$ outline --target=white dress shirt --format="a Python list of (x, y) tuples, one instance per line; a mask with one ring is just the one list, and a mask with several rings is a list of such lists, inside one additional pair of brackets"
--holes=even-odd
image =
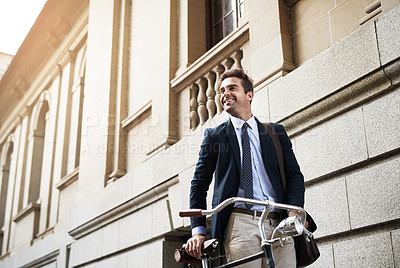
[[(270, 200), (276, 202), (277, 200), (276, 194), (271, 183), (263, 162), (260, 140), (259, 135), (257, 122), (253, 115), (247, 122), (249, 126), (248, 131), (250, 142), (251, 156), (252, 164), (253, 186), (253, 198), (257, 200)], [(241, 137), (242, 131), (242, 127), (245, 122), (241, 119), (231, 116), (231, 120), (235, 130), (240, 150), (241, 168), (243, 164), (242, 161), (242, 142)], [(241, 178), (237, 197), (244, 197), (244, 193), (243, 189), (242, 178)], [(251, 208), (254, 210), (263, 211), (264, 206), (255, 205)], [(246, 208), (244, 204), (235, 204), (235, 207)]]
[[(248, 131), (250, 142), (251, 156), (252, 164), (253, 186), (253, 199), (260, 200), (270, 200), (276, 202), (277, 200), (276, 194), (271, 183), (263, 162), (260, 140), (259, 135), (257, 122), (253, 115), (247, 122), (249, 126)], [(238, 142), (240, 151), (241, 169), (243, 164), (242, 153), (242, 140), (241, 142), (242, 127), (245, 122), (241, 119), (231, 116), (230, 116), (232, 124), (233, 124)], [(192, 229), (192, 235), (197, 234), (205, 234), (206, 232), (204, 226), (198, 226)], [(240, 197), (244, 197), (243, 185), (241, 176), (239, 188), (237, 196)], [(264, 206), (257, 205), (253, 205), (252, 210), (263, 211)], [(238, 203), (233, 206), (240, 208), (246, 208), (244, 204)]]

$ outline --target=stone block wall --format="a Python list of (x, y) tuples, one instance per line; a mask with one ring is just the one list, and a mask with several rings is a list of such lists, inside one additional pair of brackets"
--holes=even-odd
[(295, 151), (306, 180), (306, 208), (317, 222), (319, 228), (315, 233), (321, 252), (321, 258), (310, 267), (399, 267), (398, 235), (400, 224), (400, 218), (395, 209), (400, 206), (400, 173), (399, 169), (400, 135), (399, 127), (400, 109), (399, 63), (400, 57), (400, 45), (398, 31), (400, 8), (396, 7), (376, 20), (363, 25), (351, 35), (311, 59), (285, 77), (268, 86), (271, 119), (276, 119), (286, 125), (293, 142)]
[[(208, 54), (197, 56), (191, 43), (185, 49), (189, 54), (180, 58), (179, 75), (196, 79), (204, 74), (193, 71), (193, 65), (201, 71), (211, 53), (217, 65), (230, 54), (233, 42), (243, 50), (242, 65), (256, 81), (256, 96), (252, 105), (254, 113), (261, 121), (281, 122), (287, 129), (306, 180), (306, 208), (317, 222), (319, 228), (315, 233), (322, 257), (311, 267), (400, 267), (400, 218), (396, 210), (400, 205), (399, 165), (400, 161), (400, 34), (400, 6), (375, 14), (374, 4), (383, 8), (397, 1), (305, 0), (270, 0), (266, 1), (244, 0), (246, 18), (239, 29)], [(186, 124), (178, 124), (179, 140), (170, 140), (163, 121), (155, 128), (156, 115), (172, 121), (171, 130), (175, 126), (174, 115), (184, 120), (189, 114), (190, 91), (174, 91), (173, 67), (165, 67), (174, 61), (174, 38), (185, 44), (196, 32), (185, 33), (185, 26), (166, 23), (152, 39), (161, 42), (151, 44), (149, 51), (158, 45), (163, 46), (162, 55), (142, 63), (151, 53), (146, 54), (145, 39), (137, 39), (132, 44), (128, 41), (132, 33), (131, 22), (141, 26), (140, 8), (151, 13), (151, 5), (140, 1), (116, 1), (102, 0), (87, 2), (82, 17), (89, 16), (90, 20), (75, 29), (79, 42), (88, 42), (81, 154), (78, 168), (69, 165), (62, 171), (63, 134), (56, 136), (54, 183), (58, 200), (52, 200), (51, 221), (55, 222), (38, 237), (25, 241), (23, 235), (13, 233), (15, 228), (25, 230), (33, 224), (12, 225), (9, 233), (18, 245), (0, 257), (0, 267), (184, 267), (173, 260), (173, 252), (190, 236), (190, 219), (178, 217), (178, 211), (189, 208), (189, 189), (205, 128), (217, 126), (228, 118), (226, 113), (217, 114), (191, 131)], [(147, 155), (133, 150), (129, 158), (108, 148), (124, 131), (137, 133), (127, 138), (127, 143), (159, 146), (151, 139), (155, 132), (169, 141)], [(132, 97), (129, 101), (140, 101), (139, 112), (123, 120), (126, 105), (122, 101), (126, 88), (138, 86), (130, 93), (143, 91), (148, 69), (163, 73), (160, 79), (152, 80), (151, 100)], [(154, 14), (163, 14), (159, 21), (168, 22), (177, 5), (182, 13), (190, 6), (187, 14), (179, 13), (182, 18), (195, 10), (198, 2), (178, 0), (163, 3)], [(15, 152), (23, 156), (25, 135), (27, 117), (21, 113), (21, 124), (17, 123), (14, 131)], [(64, 93), (53, 98), (62, 117), (57, 130), (62, 134), (68, 114), (63, 113), (66, 97)], [(141, 83), (128, 83), (131, 72)], [(132, 36), (139, 38), (147, 31), (142, 28)], [(136, 49), (132, 55), (139, 55), (130, 62), (128, 55), (132, 49)], [(23, 161), (17, 160), (11, 167), (22, 167)], [(293, 36), (293, 52), (290, 44), (290, 26)], [(161, 60), (163, 68), (149, 63)], [(42, 201), (40, 210), (47, 211), (46, 202)], [(209, 205), (212, 197), (212, 189), (207, 196)], [(3, 131), (0, 135), (2, 139), (10, 134)], [(5, 143), (0, 145), (2, 151), (7, 152)], [(291, 65), (292, 53), (297, 66)], [(48, 65), (59, 66), (50, 59)], [(371, 18), (360, 23), (369, 13)], [(122, 127), (114, 122), (110, 118), (122, 123)], [(67, 171), (72, 173), (60, 180)], [(146, 68), (137, 72), (143, 63)], [(159, 29), (154, 23), (150, 29)], [(13, 213), (6, 212), (10, 220)], [(267, 10), (273, 17), (265, 16)], [(285, 13), (289, 8), (291, 17)], [(96, 125), (91, 120), (98, 119)]]
[(365, 0), (360, 1), (346, 0), (328, 0), (324, 1), (312, 0), (302, 0), (295, 3), (290, 9), (291, 15), (294, 52), (294, 61), (296, 65), (301, 65), (306, 61), (312, 58), (331, 46), (340, 41), (358, 29), (362, 25), (381, 15), (383, 11), (387, 10), (399, 3), (397, 0), (393, 1)]

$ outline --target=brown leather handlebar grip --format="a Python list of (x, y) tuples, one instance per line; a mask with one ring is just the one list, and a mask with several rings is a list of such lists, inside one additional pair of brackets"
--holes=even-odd
[[(189, 255), (185, 250), (185, 248), (186, 244), (183, 244), (181, 248), (175, 250), (174, 257), (176, 261), (176, 262), (180, 262), (192, 264), (201, 264), (200, 260), (196, 258)], [(218, 239), (213, 239), (205, 240), (202, 246), (202, 254), (206, 254), (207, 256), (211, 256), (214, 252), (219, 242)]]
[(179, 216), (182, 217), (199, 217), (203, 216), (202, 213), (202, 209), (190, 209), (188, 210), (184, 210), (179, 212)]
[(199, 264), (202, 262), (196, 258), (189, 255), (184, 249), (184, 244), (181, 249), (176, 249), (174, 255), (174, 259), (175, 257), (176, 262), (190, 263)]

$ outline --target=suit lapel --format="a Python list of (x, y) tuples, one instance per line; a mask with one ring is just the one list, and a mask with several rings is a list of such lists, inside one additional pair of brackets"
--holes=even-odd
[(270, 158), (272, 154), (273, 156), (273, 144), (272, 140), (269, 136), (261, 122), (260, 122), (256, 119), (258, 127), (260, 141), (264, 165), (268, 174), (271, 167), (271, 161), (267, 161), (269, 156)]
[(228, 138), (230, 146), (231, 146), (238, 169), (239, 170), (241, 170), (240, 151), (239, 146), (234, 128), (232, 123), (230, 119), (226, 122), (225, 123), (225, 128), (226, 134)]
[(272, 184), (274, 188), (276, 193), (278, 189), (280, 189), (281, 182), (280, 180), (280, 176), (274, 176), (275, 173), (270, 171), (275, 170), (278, 165), (276, 151), (273, 142), (271, 138), (268, 134), (264, 126), (256, 119), (258, 124), (259, 134), (261, 146), (263, 160), (266, 171)]

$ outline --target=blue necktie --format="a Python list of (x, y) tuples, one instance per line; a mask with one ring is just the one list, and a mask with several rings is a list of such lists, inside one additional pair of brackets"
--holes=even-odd
[[(251, 155), (250, 142), (248, 133), (247, 129), (249, 125), (245, 122), (242, 127), (242, 133), (241, 137), (242, 141), (242, 154), (243, 160), (242, 164), (243, 182), (244, 197), (246, 198), (253, 199), (253, 185), (252, 166)], [(245, 205), (248, 209), (252, 208), (253, 205), (249, 204), (245, 204)]]

